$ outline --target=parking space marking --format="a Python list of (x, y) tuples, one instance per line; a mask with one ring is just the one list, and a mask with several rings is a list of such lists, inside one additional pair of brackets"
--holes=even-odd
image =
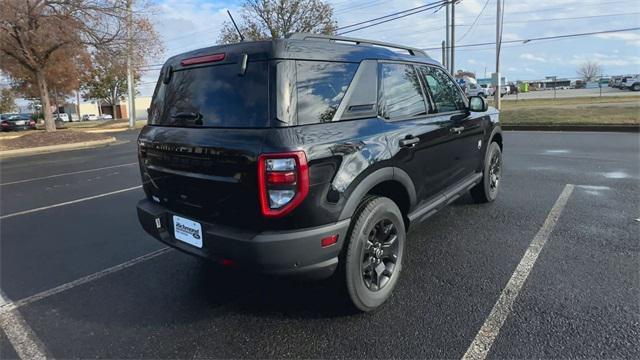
[(138, 165), (137, 161), (132, 163), (130, 163), (110, 166), (79, 171), (64, 173), (40, 177), (38, 177), (21, 180), (4, 183), (1, 183), (0, 186), (12, 185), (17, 184), (47, 179), (65, 176), (79, 174), (83, 173), (94, 172), (103, 170), (129, 166)]
[(487, 356), (489, 351), (506, 319), (510, 313), (515, 300), (532, 269), (541, 251), (546, 243), (558, 220), (568, 200), (574, 189), (574, 185), (567, 184), (553, 206), (544, 223), (530, 244), (521, 260), (491, 311), (472, 343), (467, 350), (463, 357), (464, 360), (484, 360)]
[(68, 205), (86, 201), (98, 198), (104, 197), (121, 193), (142, 188), (142, 185), (132, 187), (101, 194), (60, 203), (52, 205), (22, 211), (5, 215), (0, 216), (0, 220), (13, 217), (32, 213), (49, 209)]
[(0, 316), (24, 306), (38, 301), (76, 287), (96, 280), (119, 271), (126, 269), (135, 265), (152, 259), (169, 252), (172, 248), (165, 247), (146, 254), (114, 266), (61, 285), (41, 292), (14, 302), (7, 302), (5, 299), (0, 306)]
[[(47, 350), (43, 343), (37, 337), (31, 328), (26, 322), (20, 313), (16, 308), (0, 314), (0, 325), (20, 359), (46, 359)], [(4, 294), (0, 289), (0, 301), (3, 305), (9, 303)]]

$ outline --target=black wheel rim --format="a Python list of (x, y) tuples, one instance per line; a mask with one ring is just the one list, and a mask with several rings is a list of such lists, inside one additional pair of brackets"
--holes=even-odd
[(383, 219), (378, 221), (368, 234), (363, 250), (361, 272), (363, 281), (369, 290), (374, 291), (378, 291), (384, 288), (390, 281), (394, 275), (398, 261), (399, 244), (399, 238), (396, 225), (389, 219)]
[(501, 162), (500, 157), (498, 152), (494, 152), (491, 159), (489, 170), (489, 183), (491, 191), (496, 191), (499, 185), (501, 172)]

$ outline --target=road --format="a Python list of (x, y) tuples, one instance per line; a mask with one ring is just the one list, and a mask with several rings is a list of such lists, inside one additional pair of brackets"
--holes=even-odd
[[(135, 213), (135, 202), (143, 197), (135, 157), (135, 133), (119, 133), (120, 144), (107, 147), (3, 160), (0, 164), (0, 281), (4, 305), (0, 307), (0, 358), (6, 359), (33, 354), (69, 358), (461, 358), (474, 340), (511, 281), (512, 276), (542, 234), (546, 241), (507, 314), (487, 355), (491, 358), (640, 358), (640, 207), (640, 144), (637, 134), (512, 132), (505, 133), (504, 176), (499, 200), (489, 205), (474, 205), (467, 195), (411, 230), (407, 246), (407, 258), (398, 287), (390, 301), (376, 314), (355, 314), (344, 309), (342, 300), (328, 283), (297, 283), (229, 270), (212, 269), (195, 258), (167, 249), (140, 230)], [(573, 189), (557, 214), (552, 211), (568, 188)]]

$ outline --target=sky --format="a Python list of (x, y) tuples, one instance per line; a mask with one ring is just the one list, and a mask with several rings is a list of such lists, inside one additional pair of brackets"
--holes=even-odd
[[(501, 56), (501, 73), (510, 81), (543, 79), (547, 76), (577, 78), (576, 67), (587, 60), (595, 60), (602, 64), (604, 75), (616, 75), (640, 72), (640, 30), (575, 38), (511, 43), (503, 45)], [(640, 27), (640, 0), (505, 0), (503, 41), (636, 27)], [(169, 56), (200, 48), (215, 45), (222, 23), (228, 19), (226, 12), (227, 8), (239, 19), (241, 0), (154, 0), (155, 8), (149, 17), (154, 22), (164, 44), (165, 52), (163, 56), (149, 60), (148, 64), (162, 64)], [(421, 48), (439, 47), (445, 36), (445, 10), (428, 11), (351, 33), (346, 36), (391, 42)], [(461, 45), (496, 41), (496, 0), (463, 0), (456, 8), (456, 44)], [(334, 7), (334, 15), (339, 27), (359, 22), (433, 2), (433, 0), (326, 0)], [(474, 72), (481, 78), (495, 71), (495, 45), (473, 47), (462, 47), (456, 51), (455, 68)], [(137, 87), (142, 96), (151, 95), (159, 70), (150, 70), (145, 73)], [(427, 50), (428, 54), (435, 59), (441, 60), (441, 50)]]

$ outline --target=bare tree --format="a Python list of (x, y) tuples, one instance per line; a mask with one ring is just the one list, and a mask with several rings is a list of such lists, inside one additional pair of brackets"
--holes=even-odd
[(590, 82), (595, 81), (602, 75), (603, 71), (602, 67), (599, 62), (593, 61), (587, 61), (578, 66), (577, 73), (585, 82)]
[[(258, 40), (282, 38), (291, 33), (300, 32), (327, 34), (334, 34), (338, 24), (333, 18), (333, 7), (321, 0), (245, 0), (242, 5), (240, 30), (247, 39)], [(232, 23), (227, 20), (223, 26), (218, 42), (222, 44), (239, 42), (240, 38)]]
[[(75, 54), (79, 52), (111, 51), (121, 48), (130, 48), (132, 43), (143, 43), (148, 40), (149, 32), (141, 32), (133, 31), (127, 34), (127, 6), (134, 0), (1, 0), (0, 5), (0, 51), (3, 55), (0, 61), (0, 69), (7, 71), (12, 78), (30, 81), (38, 90), (44, 113), (46, 131), (55, 131), (55, 124), (50, 110), (49, 85), (47, 73), (56, 69), (55, 60), (61, 54)], [(144, 28), (148, 28), (149, 22), (145, 20)]]

